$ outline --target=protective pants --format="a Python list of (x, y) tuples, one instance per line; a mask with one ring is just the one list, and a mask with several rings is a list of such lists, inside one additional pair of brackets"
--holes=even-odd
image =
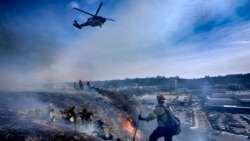
[(149, 141), (157, 141), (157, 139), (163, 136), (165, 140), (166, 141), (172, 141), (173, 131), (173, 127), (169, 126), (170, 127), (157, 127), (150, 136), (149, 139)]

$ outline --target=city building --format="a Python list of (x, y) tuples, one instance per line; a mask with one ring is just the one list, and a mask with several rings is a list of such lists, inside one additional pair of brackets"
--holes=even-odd
[(206, 96), (206, 101), (205, 106), (207, 109), (224, 110), (228, 110), (236, 112), (243, 112), (250, 111), (250, 92), (248, 91), (238, 91), (236, 92), (215, 93), (211, 93), (211, 94)]

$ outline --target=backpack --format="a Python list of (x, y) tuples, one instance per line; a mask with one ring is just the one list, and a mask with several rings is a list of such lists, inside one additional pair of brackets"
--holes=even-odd
[(160, 120), (164, 123), (166, 127), (171, 126), (173, 126), (173, 130), (172, 135), (178, 135), (181, 131), (181, 122), (179, 118), (174, 115), (174, 114), (170, 112), (169, 107), (166, 109), (165, 107), (161, 107), (165, 110), (165, 113), (163, 115), (166, 113), (167, 115), (167, 120), (165, 120), (169, 122), (167, 123), (163, 122), (163, 121), (160, 117)]

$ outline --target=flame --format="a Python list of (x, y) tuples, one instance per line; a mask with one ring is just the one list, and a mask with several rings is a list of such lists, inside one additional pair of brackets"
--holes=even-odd
[[(135, 134), (135, 130), (136, 130), (134, 126), (132, 124), (132, 119), (128, 118), (127, 119), (122, 121), (121, 124), (122, 127), (131, 134), (135, 135), (133, 134)], [(136, 136), (137, 138), (141, 138), (142, 136), (140, 131), (138, 130), (137, 129)]]

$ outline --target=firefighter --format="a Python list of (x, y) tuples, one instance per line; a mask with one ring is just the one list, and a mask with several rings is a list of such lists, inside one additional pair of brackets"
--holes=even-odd
[(80, 79), (79, 81), (79, 84), (80, 90), (83, 90), (83, 83)]
[(71, 107), (67, 112), (68, 116), (70, 122), (75, 124), (75, 120), (76, 116), (74, 109), (75, 111), (75, 106)]
[(165, 140), (166, 141), (172, 141), (173, 131), (173, 125), (167, 125), (166, 127), (166, 123), (168, 123), (167, 118), (168, 118), (165, 109), (170, 109), (170, 112), (173, 112), (171, 108), (171, 107), (168, 106), (165, 101), (166, 99), (164, 95), (161, 94), (157, 96), (157, 100), (158, 104), (153, 112), (152, 112), (146, 117), (142, 117), (140, 114), (138, 117), (139, 120), (143, 120), (148, 121), (155, 119), (156, 117), (157, 119), (158, 126), (149, 137), (149, 141), (155, 141), (159, 138), (163, 136)]
[(60, 110), (61, 113), (63, 118), (68, 122), (70, 123), (74, 123), (75, 127), (76, 127), (76, 115), (74, 109), (75, 111), (75, 106), (74, 106), (69, 109)]
[(80, 117), (83, 125), (84, 123), (84, 122), (86, 115), (87, 109), (83, 109), (81, 113), (80, 111), (78, 114)]
[(90, 83), (91, 82), (87, 81), (87, 88), (90, 89), (91, 88)]
[(81, 113), (80, 111), (78, 114), (80, 117), (82, 121), (82, 124), (86, 125), (84, 126), (87, 127), (88, 125), (88, 124), (92, 123), (93, 119), (93, 112), (86, 110), (88, 109), (83, 109)]
[(85, 123), (86, 121), (85, 125), (86, 127), (90, 124), (92, 123), (93, 119), (93, 112), (89, 111), (86, 111), (85, 116)]

